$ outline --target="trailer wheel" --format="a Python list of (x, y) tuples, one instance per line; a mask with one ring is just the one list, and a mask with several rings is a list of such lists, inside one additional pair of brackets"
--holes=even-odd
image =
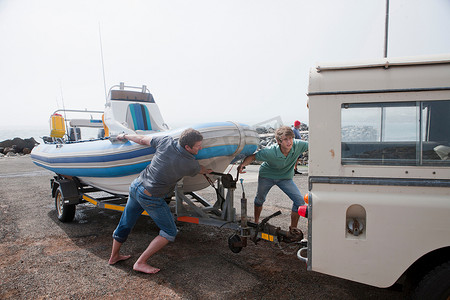
[(60, 186), (56, 191), (55, 200), (55, 206), (57, 214), (58, 219), (62, 222), (70, 222), (74, 219), (75, 213), (76, 208), (74, 204), (64, 204), (62, 194)]
[(235, 243), (240, 243), (241, 241), (241, 239), (239, 235), (233, 234), (228, 239), (228, 243), (230, 250), (234, 253), (239, 253), (242, 249), (244, 247), (240, 246), (235, 246)]
[(445, 263), (438, 266), (425, 276), (420, 282), (413, 295), (412, 299), (441, 299), (445, 300), (450, 298), (450, 261)]

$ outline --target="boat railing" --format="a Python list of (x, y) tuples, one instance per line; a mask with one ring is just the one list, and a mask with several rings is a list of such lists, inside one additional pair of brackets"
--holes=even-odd
[[(59, 115), (60, 121), (56, 122), (51, 118), (50, 127), (51, 132), (50, 137), (43, 137), (44, 142), (49, 143), (69, 143), (85, 141), (89, 140), (102, 139), (104, 138), (104, 129), (102, 117), (104, 112), (99, 110), (92, 110), (58, 109), (52, 114), (52, 118)], [(81, 128), (88, 128), (82, 131), (91, 135), (96, 135), (96, 137), (92, 137), (85, 139), (81, 139)], [(92, 132), (92, 129), (96, 129), (96, 132)], [(54, 132), (58, 132), (55, 135)]]
[(82, 110), (66, 109), (59, 109), (53, 112), (55, 113), (52, 114), (59, 113), (73, 112), (80, 113), (98, 113), (103, 114), (103, 111), (97, 110), (86, 110), (88, 109)]
[(149, 90), (146, 85), (143, 85), (139, 87), (137, 86), (129, 86), (124, 84), (124, 82), (122, 82), (118, 85), (113, 85), (110, 89), (108, 93), (108, 99), (111, 99), (112, 92), (115, 91), (120, 91), (124, 92), (128, 91), (135, 92), (139, 92), (143, 94), (151, 94)]

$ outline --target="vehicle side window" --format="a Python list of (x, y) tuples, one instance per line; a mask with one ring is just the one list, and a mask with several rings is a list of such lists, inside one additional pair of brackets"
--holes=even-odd
[(426, 101), (418, 102), (380, 103), (343, 104), (341, 111), (341, 124), (342, 164), (396, 165), (450, 165), (450, 159), (446, 151), (450, 150), (450, 101)]
[(421, 146), (422, 148), (422, 165), (444, 165), (449, 166), (450, 164), (450, 100), (445, 101), (435, 101), (421, 102), (422, 132)]

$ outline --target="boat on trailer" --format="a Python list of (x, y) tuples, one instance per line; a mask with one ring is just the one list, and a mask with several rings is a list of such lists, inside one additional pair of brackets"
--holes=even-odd
[[(158, 106), (146, 86), (138, 87), (126, 86), (122, 83), (110, 89), (104, 111), (57, 110), (51, 117), (51, 134), (49, 138), (45, 138), (44, 143), (34, 148), (31, 154), (32, 161), (37, 165), (52, 171), (65, 178), (76, 178), (82, 183), (113, 194), (122, 195), (127, 195), (130, 184), (151, 161), (156, 149), (149, 146), (140, 145), (130, 141), (122, 142), (114, 138), (120, 133), (135, 133), (154, 136), (170, 136), (177, 140), (182, 131), (188, 127), (193, 128), (201, 132), (204, 138), (201, 149), (196, 157), (200, 164), (222, 174), (238, 155), (245, 156), (254, 153), (259, 143), (259, 137), (256, 131), (244, 124), (233, 122), (215, 122), (195, 124), (184, 128), (170, 129), (163, 119)], [(200, 190), (209, 186), (209, 182), (201, 174), (194, 177), (184, 177), (183, 182), (184, 192), (190, 192)], [(97, 128), (101, 133), (98, 138), (82, 139), (80, 128)], [(85, 113), (89, 116), (85, 118), (64, 118), (69, 113)]]
[[(152, 95), (145, 86), (139, 89), (121, 84), (110, 89), (104, 111), (57, 110), (51, 117), (51, 136), (44, 138), (45, 143), (33, 148), (31, 155), (34, 164), (57, 173), (50, 181), (58, 219), (62, 222), (71, 222), (75, 216), (76, 205), (88, 202), (100, 208), (118, 211), (123, 211), (127, 202), (129, 185), (151, 161), (155, 152), (154, 148), (129, 141), (119, 141), (114, 137), (121, 133), (136, 133), (154, 136), (167, 135), (177, 139), (185, 128), (171, 129), (164, 121)], [(270, 219), (280, 214), (280, 210), (262, 220), (258, 225), (247, 220), (247, 200), (243, 191), (241, 201), (240, 220), (237, 219), (233, 196), (237, 186), (239, 172), (235, 178), (230, 174), (224, 173), (232, 161), (254, 153), (259, 145), (259, 134), (247, 125), (234, 122), (213, 122), (188, 126), (201, 132), (204, 138), (201, 149), (195, 157), (202, 165), (215, 171), (210, 174), (184, 178), (177, 183), (173, 195), (166, 200), (176, 221), (213, 226), (223, 229), (230, 229), (235, 231), (228, 239), (228, 246), (232, 252), (237, 253), (247, 246), (247, 238), (256, 243), (261, 240), (277, 243), (293, 243), (296, 252), (303, 245), (301, 241), (293, 241), (289, 236), (289, 232), (268, 223)], [(216, 191), (216, 200), (205, 199), (195, 192), (211, 185)], [(100, 131), (99, 136), (86, 139), (80, 128), (89, 128)], [(69, 116), (69, 114), (88, 114), (87, 118), (82, 119)], [(149, 215), (144, 210), (143, 215)]]

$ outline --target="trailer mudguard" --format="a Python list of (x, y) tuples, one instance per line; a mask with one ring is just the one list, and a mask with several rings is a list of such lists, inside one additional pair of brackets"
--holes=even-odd
[(68, 179), (53, 179), (51, 180), (52, 188), (52, 195), (53, 199), (56, 195), (56, 192), (59, 187), (60, 189), (64, 203), (64, 204), (68, 205), (75, 204), (79, 204), (80, 202), (80, 196), (78, 190), (78, 188), (75, 181)]

